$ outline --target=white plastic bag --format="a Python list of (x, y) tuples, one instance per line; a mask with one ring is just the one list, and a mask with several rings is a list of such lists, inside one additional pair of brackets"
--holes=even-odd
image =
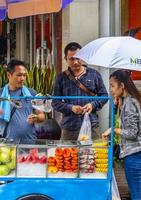
[(78, 140), (81, 141), (90, 141), (92, 139), (92, 135), (91, 124), (90, 118), (88, 113), (85, 113), (81, 128), (80, 129)]

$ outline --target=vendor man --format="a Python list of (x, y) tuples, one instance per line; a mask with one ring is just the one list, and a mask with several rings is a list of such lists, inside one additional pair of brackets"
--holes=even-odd
[[(21, 143), (27, 142), (27, 141), (36, 139), (36, 133), (34, 123), (36, 123), (44, 121), (45, 117), (44, 112), (35, 110), (33, 116), (33, 109), (30, 100), (22, 99), (21, 102), (21, 107), (19, 108), (15, 108), (15, 106), (8, 101), (4, 101), (0, 102), (0, 110), (3, 110), (3, 112), (0, 116), (0, 127), (2, 131), (1, 132), (1, 137), (5, 137), (9, 139), (13, 139), (17, 141), (17, 140)], [(24, 85), (26, 78), (27, 73), (27, 69), (24, 62), (19, 60), (11, 60), (8, 65), (7, 67), (7, 71), (8, 83), (4, 87), (0, 89), (0, 96), (2, 97), (23, 96), (34, 96), (37, 94), (36, 93), (33, 89), (25, 87)]]

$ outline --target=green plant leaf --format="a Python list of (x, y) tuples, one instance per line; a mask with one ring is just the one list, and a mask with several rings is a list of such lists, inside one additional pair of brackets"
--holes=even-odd
[[(27, 87), (35, 89), (37, 92), (38, 93), (42, 93), (43, 95), (52, 94), (53, 87), (56, 74), (56, 67), (52, 65), (51, 67), (50, 64), (48, 64), (42, 68), (35, 65), (28, 67), (28, 71), (26, 81), (26, 85)], [(6, 69), (1, 65), (0, 66), (0, 78), (1, 76), (0, 83), (0, 87), (2, 87), (6, 84), (8, 80), (7, 79)]]

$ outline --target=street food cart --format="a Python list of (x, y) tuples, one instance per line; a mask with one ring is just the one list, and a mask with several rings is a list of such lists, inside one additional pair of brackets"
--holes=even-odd
[[(110, 142), (100, 140), (90, 141), (72, 141), (38, 140), (30, 142), (29, 141), (22, 144), (6, 140), (1, 138), (0, 145), (0, 180), (2, 184), (0, 186), (0, 199), (15, 200), (52, 200), (50, 199), (59, 200), (98, 200), (112, 200), (112, 177), (113, 147), (113, 135), (114, 109), (112, 97), (106, 97), (110, 102), (110, 124), (112, 131)], [(93, 99), (97, 98), (101, 99), (104, 97), (92, 97)], [(86, 98), (85, 96), (80, 98)]]

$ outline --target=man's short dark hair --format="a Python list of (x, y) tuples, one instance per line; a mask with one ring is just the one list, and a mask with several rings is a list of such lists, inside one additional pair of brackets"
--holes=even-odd
[(70, 42), (72, 43), (67, 44), (64, 50), (65, 57), (67, 57), (68, 50), (69, 51), (77, 51), (75, 50), (80, 49), (83, 47), (78, 43), (74, 42)]
[(20, 60), (19, 60), (14, 59), (10, 61), (7, 66), (7, 72), (12, 73), (15, 71), (15, 67), (20, 65), (26, 68), (27, 70), (27, 68), (24, 62)]

